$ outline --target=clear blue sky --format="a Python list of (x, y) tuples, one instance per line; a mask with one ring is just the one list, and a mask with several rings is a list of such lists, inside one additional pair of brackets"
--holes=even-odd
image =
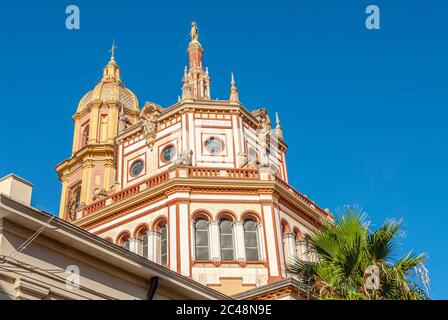
[[(35, 183), (33, 205), (55, 214), (58, 210), (60, 187), (54, 166), (70, 155), (73, 130), (71, 118), (82, 95), (94, 86), (108, 60), (112, 39), (116, 37), (119, 47), (116, 54), (126, 85), (136, 93), (142, 103), (146, 100), (168, 106), (175, 102), (180, 92), (183, 67), (187, 63), (186, 52), (190, 22), (196, 19), (201, 32), (200, 39), (205, 49), (205, 61), (213, 78), (212, 97), (227, 98), (231, 71), (235, 72), (242, 102), (249, 109), (268, 107), (272, 115), (277, 110), (280, 114), (289, 148), (288, 155), (291, 183), (321, 205), (334, 211), (347, 204), (358, 204), (366, 210), (376, 225), (391, 217), (404, 219), (405, 238), (400, 239), (401, 251), (427, 252), (433, 298), (448, 298), (448, 282), (445, 269), (447, 261), (448, 166), (448, 76), (447, 1), (358, 0), (320, 1), (203, 1), (57, 1), (0, 1), (0, 73), (1, 113), (0, 176), (13, 172)], [(374, 3), (381, 8), (381, 31), (369, 31), (364, 27), (365, 7)], [(81, 31), (68, 31), (65, 27), (65, 7), (75, 3), (81, 8)]]

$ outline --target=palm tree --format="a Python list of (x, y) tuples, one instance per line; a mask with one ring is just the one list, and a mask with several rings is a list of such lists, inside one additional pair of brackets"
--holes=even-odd
[(375, 231), (370, 231), (370, 224), (366, 219), (366, 215), (357, 206), (353, 207), (346, 207), (339, 219), (334, 223), (323, 222), (323, 227), (305, 238), (308, 248), (305, 256), (312, 257), (304, 260), (296, 259), (289, 266), (290, 271), (295, 274), (306, 284), (314, 296), (320, 299), (347, 299), (351, 300), (390, 299), (430, 299), (426, 293), (429, 281), (428, 272), (424, 266), (425, 254), (415, 255), (412, 252), (395, 260), (396, 238), (400, 233), (401, 221), (388, 220), (379, 228)]

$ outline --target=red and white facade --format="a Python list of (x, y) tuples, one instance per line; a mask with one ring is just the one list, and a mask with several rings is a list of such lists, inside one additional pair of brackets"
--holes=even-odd
[(203, 50), (197, 38), (193, 38), (188, 49), (190, 65), (184, 72), (182, 96), (176, 104), (165, 109), (153, 103), (146, 103), (141, 112), (140, 121), (128, 121), (122, 116), (114, 143), (114, 157), (115, 183), (103, 194), (77, 208), (74, 223), (97, 235), (164, 265), (168, 268), (227, 294), (235, 294), (286, 279), (288, 275), (288, 262), (295, 257), (306, 259), (306, 245), (303, 240), (304, 235), (318, 228), (322, 219), (332, 221), (332, 216), (288, 184), (286, 156), (287, 147), (278, 118), (274, 130), (266, 109), (249, 112), (240, 102), (233, 75), (229, 100), (210, 100), (210, 77), (202, 62)]

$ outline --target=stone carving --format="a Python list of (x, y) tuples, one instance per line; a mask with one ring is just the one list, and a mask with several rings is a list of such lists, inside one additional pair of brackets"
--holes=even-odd
[(269, 123), (267, 123), (265, 118), (264, 117), (261, 121), (261, 127), (259, 136), (260, 138), (260, 145), (262, 149), (266, 150), (269, 146), (270, 135), (271, 131), (271, 127)]
[(174, 166), (181, 165), (190, 166), (192, 165), (192, 161), (193, 151), (189, 149), (184, 151), (183, 151), (180, 156), (176, 161), (174, 165)]
[(68, 215), (71, 220), (71, 221), (75, 221), (77, 217), (76, 212), (81, 208), (82, 204), (80, 201), (81, 197), (81, 186), (78, 186), (72, 190), (68, 204)]
[(75, 221), (76, 219), (76, 213), (79, 207), (79, 202), (78, 204), (77, 199), (73, 198), (72, 198), (69, 203), (68, 208), (68, 214), (71, 221)]
[(151, 106), (144, 108), (140, 116), (140, 123), (142, 127), (148, 144), (151, 150), (152, 150), (155, 143), (157, 132), (158, 126), (157, 111)]
[(124, 107), (123, 106), (120, 112), (119, 119), (119, 132), (121, 132), (127, 129), (131, 124), (130, 120), (126, 117), (124, 109)]

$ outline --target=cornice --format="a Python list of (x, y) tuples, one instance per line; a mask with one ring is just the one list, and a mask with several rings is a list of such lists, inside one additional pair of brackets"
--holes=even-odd
[(94, 161), (105, 161), (104, 159), (98, 160), (93, 159), (94, 156), (101, 155), (108, 156), (113, 158), (115, 150), (114, 145), (108, 144), (103, 144), (99, 145), (88, 145), (84, 147), (76, 152), (69, 158), (58, 164), (55, 168), (59, 175), (61, 180), (61, 176), (63, 173), (63, 171), (69, 169), (74, 166), (83, 163), (87, 159)]

